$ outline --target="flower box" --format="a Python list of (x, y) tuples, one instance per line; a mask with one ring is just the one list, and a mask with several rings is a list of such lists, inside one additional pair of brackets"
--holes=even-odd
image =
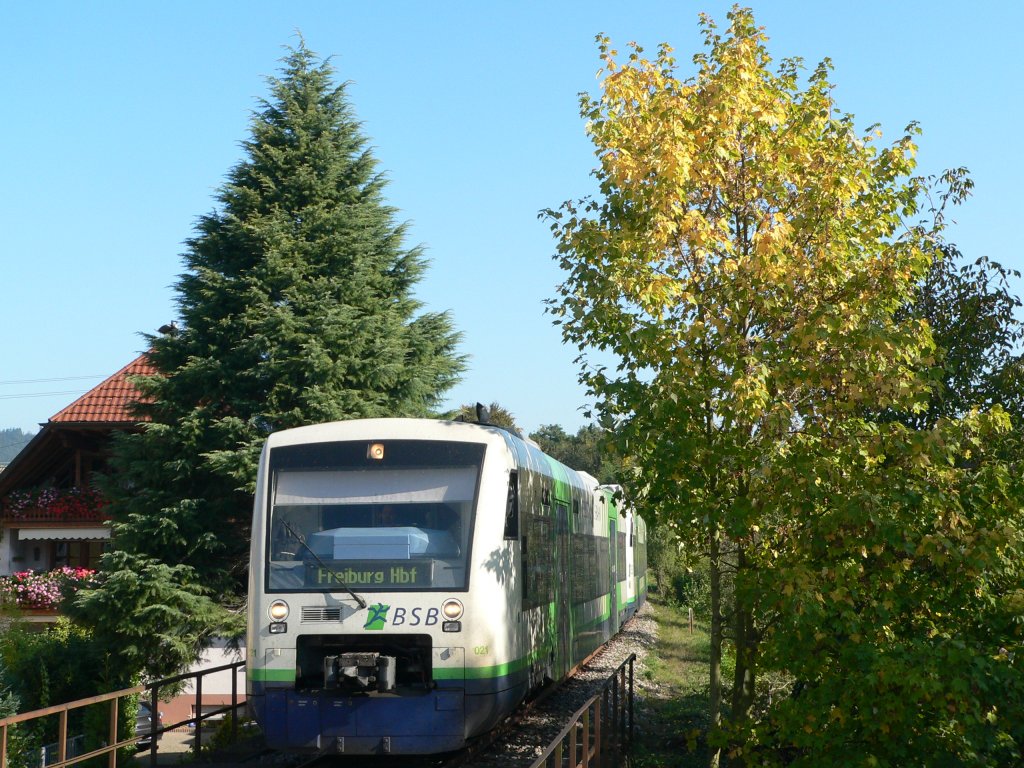
[(57, 609), (64, 598), (81, 588), (90, 586), (96, 571), (90, 569), (64, 566), (50, 571), (36, 572), (30, 570), (18, 572), (8, 577), (0, 577), (0, 600), (6, 605), (33, 612)]
[(5, 522), (18, 521), (49, 522), (98, 521), (109, 519), (104, 510), (106, 501), (96, 489), (74, 487), (69, 489), (55, 489), (51, 488), (39, 490), (17, 491), (10, 493), (4, 501), (0, 515)]

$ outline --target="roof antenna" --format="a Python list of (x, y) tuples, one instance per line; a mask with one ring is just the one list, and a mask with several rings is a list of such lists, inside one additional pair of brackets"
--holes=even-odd
[(490, 424), (490, 411), (484, 404), (477, 402), (476, 405), (476, 419), (479, 424)]

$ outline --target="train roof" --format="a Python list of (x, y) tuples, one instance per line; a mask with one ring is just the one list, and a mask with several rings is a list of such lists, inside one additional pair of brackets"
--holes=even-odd
[(499, 440), (503, 442), (510, 436), (516, 439), (522, 439), (495, 425), (435, 419), (397, 418), (376, 418), (328, 422), (282, 430), (272, 433), (266, 441), (269, 448), (307, 443), (362, 439), (404, 439), (449, 440), (472, 442)]
[(513, 443), (520, 443), (524, 448), (514, 452), (522, 458), (532, 452), (534, 456), (545, 456), (545, 461), (560, 466), (579, 477), (578, 483), (592, 491), (599, 487), (599, 482), (588, 473), (566, 466), (544, 452), (536, 442), (497, 425), (452, 420), (413, 418), (373, 418), (329, 422), (281, 430), (273, 433), (267, 438), (265, 449), (320, 442), (324, 443), (357, 440), (429, 440), (486, 443), (511, 449)]

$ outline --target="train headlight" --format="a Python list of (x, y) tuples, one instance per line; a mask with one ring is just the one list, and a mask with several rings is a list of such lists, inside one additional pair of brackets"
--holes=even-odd
[(373, 443), (368, 445), (367, 452), (367, 458), (373, 460), (379, 461), (384, 459), (385, 448), (383, 443)]
[(450, 598), (443, 602), (442, 607), (442, 613), (445, 619), (452, 621), (456, 621), (462, 617), (464, 610), (464, 606), (458, 599)]
[(289, 605), (283, 600), (278, 599), (272, 602), (269, 607), (268, 612), (270, 619), (275, 622), (282, 622), (289, 616)]

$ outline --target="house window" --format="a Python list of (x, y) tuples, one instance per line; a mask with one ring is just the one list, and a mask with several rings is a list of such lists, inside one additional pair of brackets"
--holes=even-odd
[(100, 557), (106, 549), (106, 542), (100, 541), (61, 541), (55, 543), (54, 567), (58, 568), (64, 566), (75, 568), (80, 567), (94, 569), (98, 567)]

